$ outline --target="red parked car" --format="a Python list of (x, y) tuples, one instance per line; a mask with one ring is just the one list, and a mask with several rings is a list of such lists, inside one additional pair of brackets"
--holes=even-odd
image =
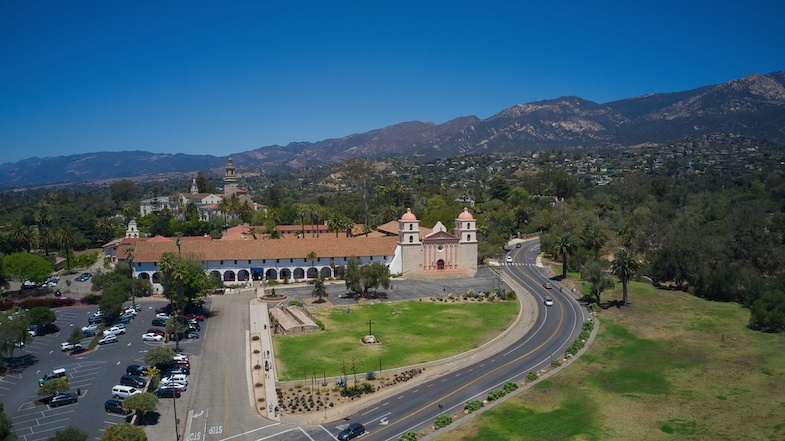
[(152, 333), (165, 337), (166, 333), (162, 330), (157, 328), (149, 328), (147, 331), (147, 333)]

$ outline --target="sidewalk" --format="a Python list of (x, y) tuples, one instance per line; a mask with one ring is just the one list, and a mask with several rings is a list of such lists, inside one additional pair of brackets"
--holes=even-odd
[[(250, 301), (249, 309), (251, 328), (248, 343), (248, 353), (250, 357), (255, 357), (247, 365), (251, 372), (253, 396), (252, 401), (260, 415), (274, 421), (280, 421), (280, 415), (276, 410), (278, 401), (276, 391), (277, 374), (275, 369), (274, 354), (269, 318), (268, 305), (258, 297)], [(259, 398), (264, 398), (265, 410), (260, 409), (261, 405)], [(261, 352), (260, 354), (253, 354), (254, 348), (258, 348)], [(264, 383), (262, 388), (254, 386), (259, 382)], [(254, 365), (260, 365), (261, 369), (254, 369)], [(260, 336), (258, 341), (253, 340), (254, 336)]]

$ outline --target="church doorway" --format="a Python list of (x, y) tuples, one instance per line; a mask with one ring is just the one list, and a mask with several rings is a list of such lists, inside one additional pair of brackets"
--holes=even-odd
[(443, 259), (439, 259), (437, 262), (437, 270), (444, 270), (445, 268), (445, 263)]

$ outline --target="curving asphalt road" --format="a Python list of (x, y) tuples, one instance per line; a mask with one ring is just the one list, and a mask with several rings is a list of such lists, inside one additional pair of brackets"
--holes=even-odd
[[(340, 429), (353, 422), (363, 423), (367, 431), (362, 441), (396, 440), (405, 432), (422, 430), (430, 426), (440, 413), (459, 412), (467, 401), (484, 399), (490, 391), (500, 389), (506, 381), (522, 381), (528, 373), (542, 369), (562, 354), (578, 335), (587, 315), (566, 289), (561, 290), (557, 281), (549, 280), (537, 262), (539, 254), (539, 240), (525, 241), (509, 252), (514, 261), (503, 266), (503, 280), (522, 297), (526, 311), (533, 322), (518, 336), (509, 334), (493, 347), (502, 348), (496, 352), (485, 350), (467, 357), (446, 375), (418, 382), (408, 389), (386, 397), (342, 420), (315, 425), (295, 425), (262, 419), (247, 403), (246, 380), (242, 373), (247, 363), (224, 360), (221, 356), (230, 346), (239, 345), (235, 353), (243, 353), (241, 337), (249, 327), (247, 320), (222, 319), (236, 316), (236, 312), (247, 307), (247, 296), (215, 300), (223, 305), (213, 321), (217, 320), (205, 340), (210, 344), (217, 343), (224, 351), (204, 351), (200, 366), (211, 366), (202, 374), (211, 379), (194, 390), (180, 412), (181, 425), (184, 416), (190, 429), (182, 437), (190, 441), (239, 440), (311, 441), (334, 440)], [(174, 430), (167, 423), (151, 431), (167, 440)], [(546, 294), (554, 298), (554, 306), (546, 307), (543, 301)], [(162, 420), (173, 422), (174, 418), (165, 411)], [(553, 290), (543, 286), (546, 281), (553, 283)], [(536, 315), (527, 310), (537, 308)]]
[[(359, 422), (365, 425), (369, 433), (362, 439), (367, 441), (386, 440), (397, 440), (400, 435), (408, 431), (419, 431), (431, 426), (435, 418), (442, 412), (451, 413), (461, 410), (467, 401), (484, 399), (490, 391), (502, 388), (506, 381), (522, 381), (529, 372), (540, 370), (562, 355), (579, 333), (586, 316), (580, 305), (573, 299), (568, 290), (546, 276), (536, 264), (539, 253), (539, 240), (521, 242), (521, 248), (512, 248), (513, 263), (503, 267), (507, 281), (520, 294), (520, 286), (537, 300), (538, 315), (532, 327), (510, 346), (486, 359), (469, 365), (448, 375), (420, 385), (379, 403), (350, 417), (351, 422)], [(554, 306), (546, 307), (543, 300), (549, 294), (554, 300)], [(553, 289), (545, 289), (544, 284), (547, 280), (553, 284)]]

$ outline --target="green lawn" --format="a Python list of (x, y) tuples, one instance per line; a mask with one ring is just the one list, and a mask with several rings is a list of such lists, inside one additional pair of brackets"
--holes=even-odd
[[(785, 434), (785, 335), (762, 333), (746, 329), (750, 311), (738, 304), (709, 302), (681, 292), (658, 290), (645, 284), (631, 284), (630, 289), (630, 307), (606, 309), (599, 314), (601, 325), (597, 340), (587, 353), (569, 367), (440, 437), (439, 441), (473, 440), (784, 440)], [(619, 299), (621, 286), (618, 291), (603, 295), (603, 301)]]
[[(493, 338), (510, 326), (517, 316), (519, 308), (519, 301), (453, 303), (425, 300), (412, 302), (373, 304), (351, 307), (351, 313), (346, 313), (345, 308), (333, 307), (320, 308), (311, 310), (315, 318), (325, 323), (326, 331), (294, 336), (274, 337), (276, 359), (279, 364), (278, 376), (283, 382), (309, 378), (313, 375), (320, 377), (341, 375), (342, 366), (351, 375), (353, 365), (359, 375), (371, 370), (378, 372), (381, 364), (383, 369), (412, 365), (435, 360), (476, 348)], [(368, 320), (373, 322), (372, 331), (381, 344), (363, 345), (360, 340), (369, 330)]]

